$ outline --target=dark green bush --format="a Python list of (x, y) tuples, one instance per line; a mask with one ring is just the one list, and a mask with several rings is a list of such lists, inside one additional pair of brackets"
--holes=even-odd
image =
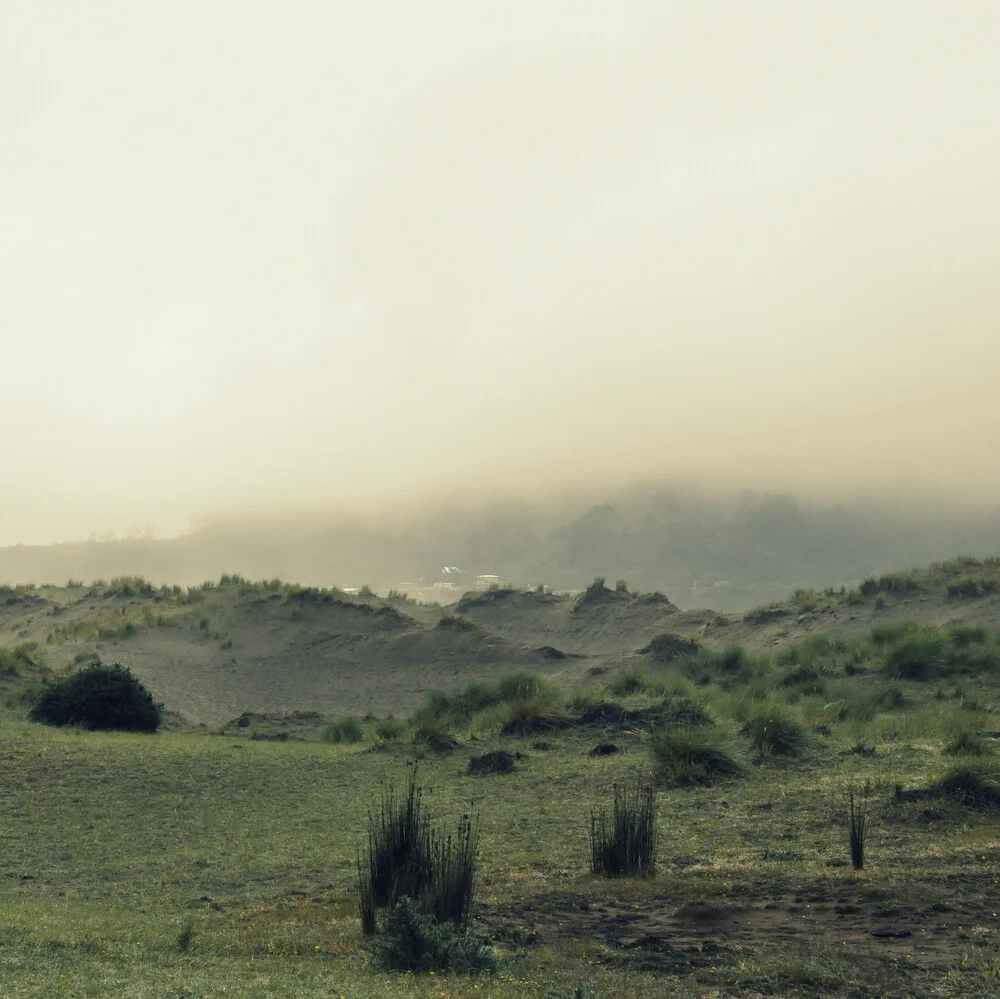
[(155, 732), (162, 722), (162, 710), (139, 680), (125, 667), (117, 663), (111, 666), (93, 665), (47, 687), (31, 713), (32, 720), (55, 726), (79, 725), (89, 729)]
[(495, 970), (495, 962), (481, 939), (449, 922), (441, 922), (422, 912), (414, 900), (407, 896), (402, 896), (393, 909), (386, 932), (374, 948), (375, 963), (383, 970), (423, 972), (436, 971), (449, 971), (464, 973)]

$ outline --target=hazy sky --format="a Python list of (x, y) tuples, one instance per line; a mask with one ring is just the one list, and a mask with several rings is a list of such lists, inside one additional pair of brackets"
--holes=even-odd
[(826, 485), (905, 480), (963, 490), (1000, 485), (1000, 4), (993, 0), (760, 0), (649, 2), (234, 0), (4, 0), (0, 5), (0, 341), (2, 345), (0, 543), (43, 542), (150, 524), (166, 536), (207, 510), (472, 489), (605, 477), (692, 475), (739, 485), (777, 481)]

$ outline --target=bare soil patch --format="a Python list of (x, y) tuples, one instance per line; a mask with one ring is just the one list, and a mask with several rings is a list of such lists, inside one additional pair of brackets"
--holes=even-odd
[(681, 974), (725, 962), (738, 954), (769, 944), (840, 948), (860, 960), (874, 954), (911, 962), (915, 970), (938, 971), (953, 964), (955, 955), (972, 943), (989, 941), (1000, 926), (993, 873), (986, 872), (943, 878), (940, 882), (919, 885), (918, 898), (895, 898), (861, 884), (813, 882), (796, 891), (736, 890), (726, 898), (689, 898), (680, 887), (610, 881), (588, 890), (565, 890), (522, 899), (479, 903), (479, 926), (498, 940), (513, 946), (589, 944), (605, 963), (666, 974)]

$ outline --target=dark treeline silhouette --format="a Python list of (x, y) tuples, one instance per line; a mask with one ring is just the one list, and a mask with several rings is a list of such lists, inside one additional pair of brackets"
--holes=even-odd
[[(626, 579), (632, 589), (664, 591), (677, 605), (737, 610), (786, 595), (796, 587), (853, 585), (867, 575), (967, 554), (986, 555), (1000, 553), (1000, 520), (994, 512), (957, 512), (939, 505), (905, 505), (874, 499), (827, 503), (800, 500), (786, 493), (714, 497), (674, 488), (632, 488), (608, 502), (505, 501), (473, 508), (439, 508), (394, 518), (308, 515), (221, 519), (174, 539), (137, 538), (0, 548), (0, 582), (64, 583), (71, 578), (85, 581), (122, 575), (142, 575), (157, 583), (196, 584), (229, 571), (252, 579), (277, 578), (313, 585), (357, 586), (366, 583), (382, 591), (409, 583), (430, 587), (445, 580), (471, 589), (476, 575), (489, 573), (522, 587), (542, 583), (557, 590), (582, 588), (596, 575)], [(442, 573), (445, 566), (458, 568), (461, 573)]]

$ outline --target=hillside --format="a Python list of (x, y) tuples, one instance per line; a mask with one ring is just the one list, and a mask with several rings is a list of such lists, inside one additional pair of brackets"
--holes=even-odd
[(942, 624), (973, 622), (1000, 630), (1000, 560), (963, 558), (922, 569), (867, 578), (858, 589), (799, 590), (790, 597), (737, 616), (702, 610), (681, 611), (661, 594), (639, 594), (622, 585), (613, 590), (596, 582), (577, 597), (509, 588), (470, 593), (444, 608), (279, 583), (252, 583), (231, 575), (197, 588), (159, 587), (131, 576), (89, 586), (4, 587), (0, 592), (0, 695), (13, 703), (27, 687), (97, 659), (128, 664), (175, 717), (175, 724), (218, 726), (246, 712), (407, 713), (435, 689), (450, 689), (525, 668), (569, 683), (594, 671), (655, 659), (655, 639), (665, 634), (717, 648), (739, 643), (752, 651), (774, 650), (818, 631), (831, 636), (859, 634), (877, 623), (905, 620)]
[(196, 585), (230, 571), (253, 579), (278, 577), (316, 586), (358, 587), (367, 583), (379, 592), (405, 591), (423, 600), (453, 601), (475, 585), (476, 576), (488, 574), (519, 588), (543, 584), (556, 591), (579, 589), (597, 574), (613, 581), (623, 577), (640, 590), (666, 592), (676, 606), (739, 613), (803, 587), (854, 586), (864, 577), (904, 565), (930, 563), (960, 551), (983, 557), (1000, 551), (1000, 522), (994, 510), (958, 509), (900, 497), (831, 502), (768, 494), (713, 495), (675, 486), (623, 489), (609, 496), (579, 496), (528, 503), (508, 501), (466, 508), (454, 503), (404, 514), (311, 515), (211, 521), (179, 537), (163, 540), (148, 537), (0, 548), (0, 581), (17, 584), (141, 575), (158, 583)]

